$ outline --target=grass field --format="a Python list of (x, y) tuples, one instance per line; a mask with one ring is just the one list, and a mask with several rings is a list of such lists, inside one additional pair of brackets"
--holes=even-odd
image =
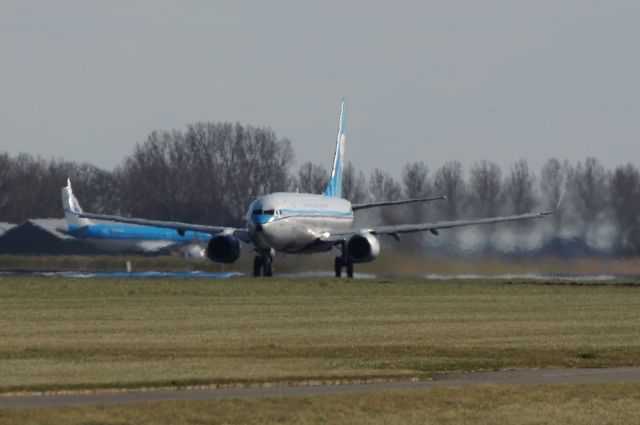
[(435, 372), (526, 367), (640, 365), (640, 286), (615, 284), (601, 285), (530, 284), (483, 281), (357, 281), (326, 279), (237, 279), (213, 281), (193, 280), (108, 280), (18, 277), (0, 277), (0, 392), (210, 384), (302, 381), (313, 380), (427, 377)]
[(399, 391), (371, 394), (354, 394), (350, 395), (190, 402), (157, 402), (131, 405), (24, 409), (0, 409), (0, 423), (7, 425), (42, 424), (70, 425), (75, 424), (140, 424), (294, 424), (298, 425), (325, 424), (439, 424), (564, 424), (617, 424), (624, 425), (637, 424), (640, 417), (640, 384), (626, 384), (507, 387), (488, 386), (476, 388), (441, 389), (425, 391)]

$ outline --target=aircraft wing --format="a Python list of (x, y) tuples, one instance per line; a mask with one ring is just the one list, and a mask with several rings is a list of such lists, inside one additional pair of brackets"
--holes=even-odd
[(375, 202), (371, 203), (355, 204), (352, 205), (352, 210), (354, 211), (362, 209), (372, 208), (377, 207), (399, 205), (420, 202), (427, 202), (439, 200), (444, 200), (448, 198), (445, 196), (438, 196), (436, 197), (431, 197), (421, 198), (409, 199), (394, 201)]
[(153, 220), (125, 217), (113, 215), (100, 214), (84, 212), (71, 212), (81, 218), (97, 219), (122, 223), (173, 229), (180, 233), (187, 231), (191, 231), (207, 233), (214, 235), (222, 233), (231, 234), (243, 242), (252, 243), (251, 237), (246, 229), (226, 227), (192, 224), (177, 222)]
[(416, 232), (427, 231), (437, 234), (439, 229), (443, 229), (475, 225), (487, 224), (503, 222), (527, 220), (541, 218), (554, 213), (557, 208), (553, 210), (516, 215), (492, 217), (487, 218), (464, 220), (435, 222), (430, 223), (407, 224), (380, 226), (367, 228), (353, 229), (346, 232), (337, 232), (323, 235), (322, 239), (328, 242), (337, 242), (342, 241), (355, 234), (369, 233), (375, 235), (390, 235), (399, 238), (400, 234)]

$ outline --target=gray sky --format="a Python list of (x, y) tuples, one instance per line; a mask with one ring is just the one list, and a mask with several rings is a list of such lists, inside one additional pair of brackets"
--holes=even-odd
[(639, 1), (546, 0), (373, 2), (227, 1), (26, 1), (0, 0), (0, 150), (62, 157), (110, 168), (118, 164), (151, 130), (179, 128), (196, 121), (235, 121), (268, 127), (293, 142), (298, 164), (309, 159), (329, 166), (332, 159), (340, 98), (348, 98), (347, 157), (365, 172), (381, 166), (396, 175), (407, 161), (423, 160), (432, 168), (455, 158), (467, 166), (479, 159), (495, 159), (504, 169), (524, 157), (537, 169), (551, 155), (575, 161), (594, 155), (609, 167), (632, 160), (638, 166), (640, 123), (640, 7)]

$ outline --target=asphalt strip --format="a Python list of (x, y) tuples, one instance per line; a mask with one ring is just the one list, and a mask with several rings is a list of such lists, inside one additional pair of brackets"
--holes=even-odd
[(640, 382), (640, 367), (618, 367), (616, 368), (584, 369), (542, 369), (437, 375), (431, 381), (402, 381), (362, 384), (290, 386), (281, 386), (254, 388), (240, 388), (138, 391), (18, 396), (0, 396), (0, 408), (128, 404), (157, 401), (189, 401), (246, 398), (308, 396), (377, 392), (392, 390), (420, 390), (450, 387), (464, 387), (486, 385), (536, 385)]

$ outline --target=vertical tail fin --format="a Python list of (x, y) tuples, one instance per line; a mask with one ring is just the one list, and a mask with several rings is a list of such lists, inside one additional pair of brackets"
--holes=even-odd
[(82, 209), (79, 204), (72, 191), (70, 179), (68, 179), (66, 187), (62, 188), (62, 204), (65, 216), (66, 221), (68, 226), (75, 225), (86, 226), (92, 224), (90, 220), (85, 218), (81, 218), (73, 213), (81, 213)]
[(345, 109), (346, 99), (342, 98), (338, 135), (337, 138), (335, 155), (331, 174), (329, 182), (323, 194), (327, 196), (342, 198), (342, 179), (344, 164), (345, 142), (346, 142), (345, 129)]

